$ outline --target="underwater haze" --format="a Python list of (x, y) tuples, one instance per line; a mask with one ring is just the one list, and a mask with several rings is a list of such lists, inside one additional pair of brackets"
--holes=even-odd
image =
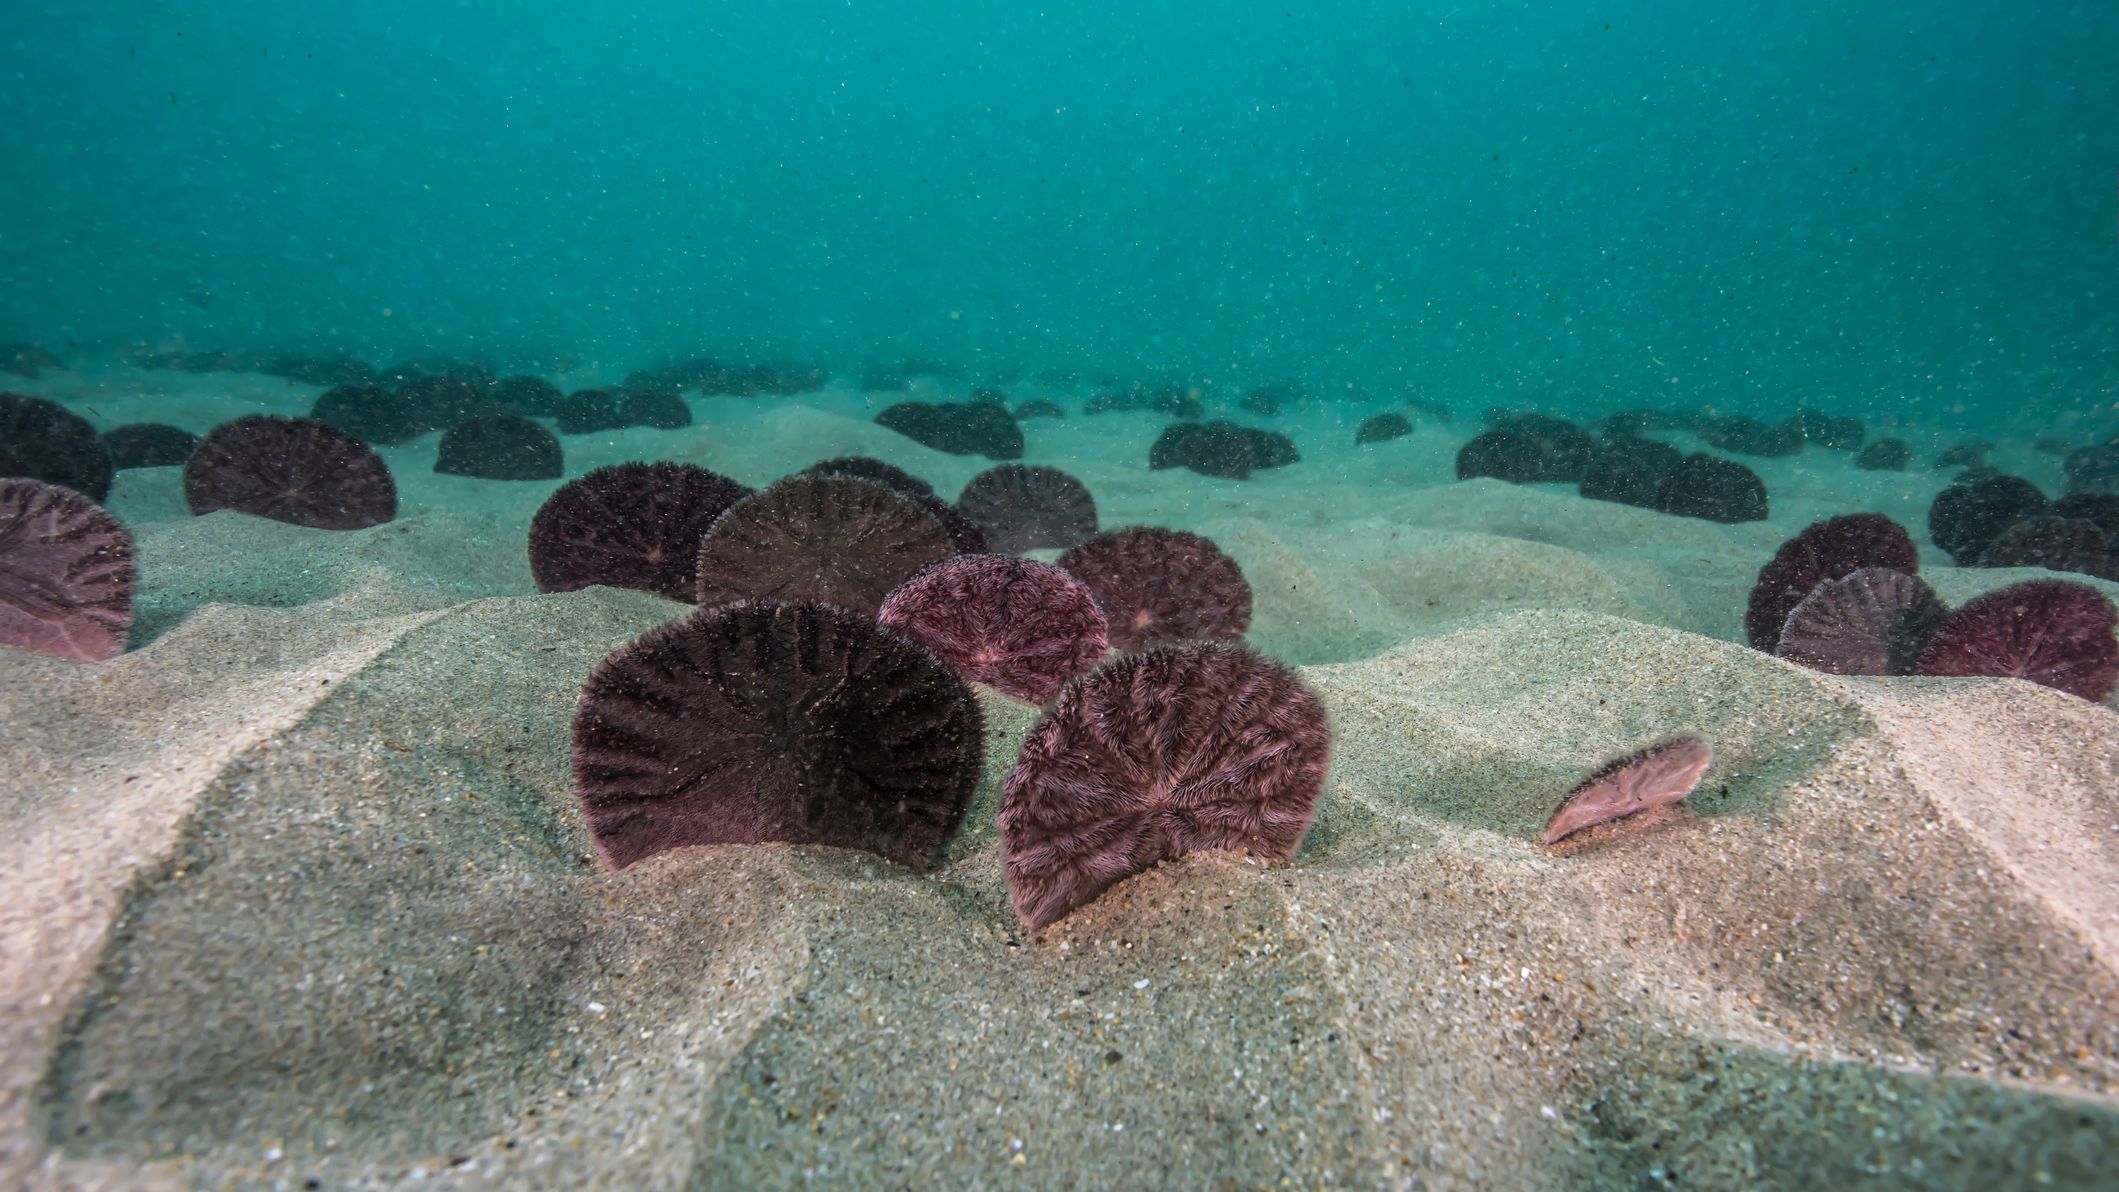
[(1867, 407), (1911, 398), (1937, 413), (2055, 418), (2101, 412), (2119, 388), (2113, 166), (2119, 162), (2119, 6), (1963, 0), (1721, 10), (1673, 0), (1285, 4), (843, 3), (587, 5), (158, 3), (16, 5), (5, 42), (0, 329), (55, 350), (98, 353), (136, 343), (626, 367), (711, 352), (798, 357), (843, 367), (916, 357), (994, 373), (1050, 369), (1260, 376), (1591, 408), (1647, 401), (1782, 413), (1807, 400)]
[(1217, 1188), (2114, 1191), (2119, 1099), (2119, 0), (1716, 5), (1670, 0), (1306, 5), (832, 0), (677, 4), (15, 0), (0, 56), (0, 1188)]

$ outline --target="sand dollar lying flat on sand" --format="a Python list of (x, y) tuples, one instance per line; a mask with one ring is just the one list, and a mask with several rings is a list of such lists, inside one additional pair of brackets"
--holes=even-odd
[(1539, 843), (1549, 846), (1576, 832), (1657, 807), (1671, 805), (1692, 793), (1712, 759), (1712, 750), (1702, 739), (1684, 736), (1621, 759), (1598, 772), (1569, 795), (1547, 825)]

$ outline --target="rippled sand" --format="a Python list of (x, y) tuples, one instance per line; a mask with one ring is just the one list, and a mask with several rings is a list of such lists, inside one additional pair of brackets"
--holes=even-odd
[[(0, 1175), (35, 1186), (372, 1185), (480, 1186), (1121, 1185), (1150, 1173), (1183, 1186), (1614, 1186), (1666, 1175), (1689, 1187), (1997, 1186), (2045, 1173), (2059, 1186), (2095, 1187), (2119, 1134), (2119, 715), (2018, 682), (1835, 679), (1735, 646), (1749, 580), (1777, 542), (1818, 515), (1875, 508), (1919, 529), (1940, 474), (1866, 475), (1823, 453), (1756, 465), (1774, 492), (1773, 522), (1727, 528), (1490, 482), (1444, 484), (1464, 423), (1363, 450), (1298, 425), (1305, 463), (1240, 484), (1141, 468), (1160, 420), (1130, 415), (1029, 425), (1030, 462), (1068, 466), (1091, 486), (1110, 526), (1149, 521), (1210, 533), (1242, 563), (1257, 592), (1256, 645), (1302, 663), (1339, 734), (1317, 829), (1292, 867), (1201, 854), (1131, 880), (1036, 938), (1010, 917), (992, 822), (998, 783), (1035, 711), (989, 696), (989, 765), (977, 805), (939, 870), (921, 875), (860, 854), (781, 846), (680, 850), (612, 876), (593, 867), (568, 778), (568, 722), (580, 681), (602, 655), (683, 608), (637, 592), (534, 595), (522, 549), (528, 518), (551, 487), (431, 475), (433, 436), (388, 453), (404, 497), (396, 523), (339, 535), (227, 515), (185, 516), (175, 469), (122, 474), (110, 506), (140, 534), (143, 647), (96, 667), (1, 651)], [(829, 454), (879, 454), (953, 492), (987, 462), (940, 455), (865, 423), (859, 395), (789, 401), (694, 400), (701, 426), (566, 439), (569, 475), (628, 458), (685, 458), (755, 484)], [(1564, 792), (1610, 757), (1680, 730), (1710, 739), (1717, 759), (1686, 809), (1540, 851), (1537, 832)], [(90, 403), (100, 425), (155, 417), (202, 430), (237, 405), (300, 413), (312, 391), (261, 379), (128, 374), (45, 387)], [(2025, 573), (1952, 571), (1931, 551), (1927, 576), (1951, 604)]]

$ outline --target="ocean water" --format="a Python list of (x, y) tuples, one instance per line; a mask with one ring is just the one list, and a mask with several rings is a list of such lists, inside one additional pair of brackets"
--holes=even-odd
[(1659, 0), (1185, 5), (856, 0), (595, 5), (17, 2), (0, 30), (0, 1159), (4, 1187), (2112, 1187), (2119, 1091), (2119, 3), (1850, 2), (1819, 11)]
[(2118, 11), (2107, 5), (1853, 2), (1826, 12), (1665, 2), (1262, 5), (937, 3), (664, 4), (608, 13), (573, 6), (379, 3), (325, 16), (282, 5), (137, 3), (17, 5), (4, 43), (6, 180), (0, 201), (0, 329), (53, 350), (90, 354), (178, 339), (193, 349), (343, 351), (371, 360), (598, 361), (618, 369), (705, 353), (783, 356), (848, 369), (915, 356), (978, 371), (1282, 378), (1588, 410), (1667, 399), (1766, 414), (1829, 398), (1856, 413), (1911, 405), (1979, 425), (2109, 414), (2119, 336), (2111, 291), (2119, 136)]

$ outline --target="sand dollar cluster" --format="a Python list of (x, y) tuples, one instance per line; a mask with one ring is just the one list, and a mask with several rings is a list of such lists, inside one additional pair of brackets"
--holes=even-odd
[[(1950, 611), (1918, 574), (1917, 550), (1903, 527), (1878, 514), (1853, 514), (1817, 522), (1784, 543), (1760, 571), (1751, 593), (1745, 624), (1753, 646), (1823, 672), (1845, 675), (2021, 678), (2095, 701), (2105, 700), (2119, 684), (2119, 613), (2102, 593), (2087, 584), (2065, 580), (2036, 580), (2005, 586)], [(1974, 491), (1953, 486), (1936, 499), (1937, 543), (1957, 556), (1991, 557), (1992, 543), (2013, 535), (2057, 541), (2056, 549), (2092, 551), (2101, 560), (2101, 536), (2086, 518), (2079, 531), (2067, 520), (2039, 514), (2011, 522), (2013, 515), (2031, 507), (2021, 486), (2005, 484)]]
[[(1142, 527), (1097, 536), (1088, 490), (1056, 469), (995, 468), (967, 488), (978, 534), (1023, 547), (1057, 537), (1076, 543), (1057, 566), (1002, 554), (960, 553), (924, 482), (876, 460), (829, 460), (754, 492), (691, 465), (620, 465), (563, 486), (540, 512), (531, 532), (532, 568), (548, 591), (610, 582), (693, 599), (699, 609), (611, 654), (585, 684), (574, 723), (574, 764), (582, 806), (601, 855), (616, 868), (681, 845), (775, 841), (842, 845), (925, 866), (956, 829), (980, 776), (984, 740), (971, 683), (1048, 708), (1008, 782), (1002, 825), (1010, 860), (1025, 923), (1040, 928), (1126, 874), (1186, 850), (1221, 847), (1291, 857), (1315, 809), (1330, 737), (1320, 704), (1290, 669), (1232, 643), (1248, 623), (1251, 591), (1233, 562), (1202, 536)], [(1064, 855), (1103, 829), (1074, 820), (1103, 816), (1106, 798), (1079, 785), (1097, 773), (1110, 788), (1150, 802), (1130, 846), (1094, 858)]]

